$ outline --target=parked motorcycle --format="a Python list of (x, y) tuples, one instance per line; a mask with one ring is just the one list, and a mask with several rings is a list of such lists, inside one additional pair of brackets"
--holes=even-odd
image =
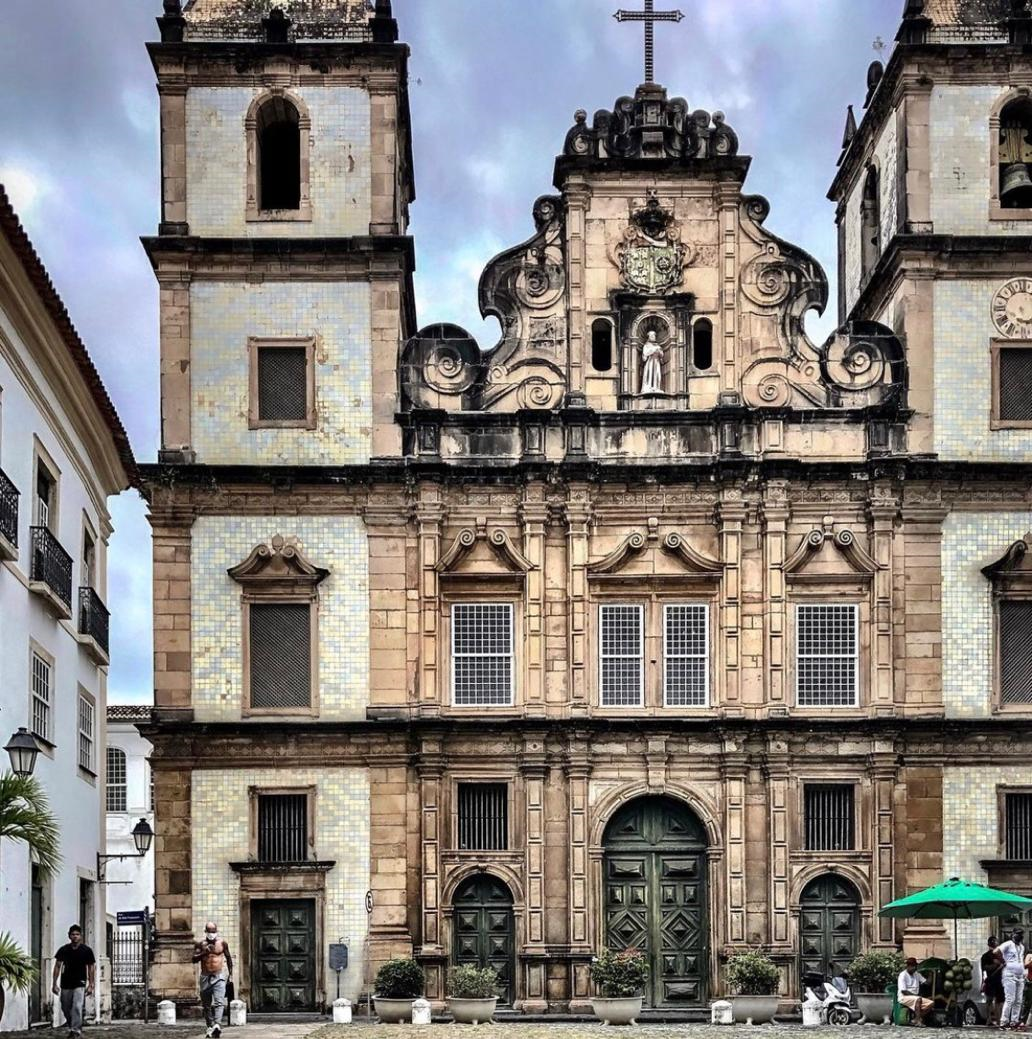
[(803, 980), (804, 1000), (816, 1006), (822, 1024), (838, 1026), (848, 1025), (854, 1019), (851, 1004), (851, 994), (848, 984), (843, 977), (835, 977), (829, 981), (820, 973), (812, 972), (805, 975)]

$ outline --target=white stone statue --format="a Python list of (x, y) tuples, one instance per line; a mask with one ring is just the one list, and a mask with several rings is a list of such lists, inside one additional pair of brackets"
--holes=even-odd
[(642, 371), (641, 394), (658, 394), (663, 393), (663, 367), (664, 351), (657, 339), (657, 334), (654, 330), (650, 330), (642, 347)]

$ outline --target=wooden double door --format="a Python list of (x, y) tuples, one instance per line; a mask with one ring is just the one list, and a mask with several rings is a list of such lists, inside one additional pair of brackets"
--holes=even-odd
[(316, 949), (315, 902), (309, 899), (253, 901), (251, 907), (251, 1009), (256, 1012), (277, 1013), (313, 1012), (316, 1008)]
[(499, 1005), (512, 1005), (515, 996), (514, 979), (515, 945), (513, 902), (511, 893), (505, 884), (489, 874), (481, 874), (468, 879), (459, 886), (453, 899), (454, 913), (454, 942), (453, 961), (455, 965), (468, 965), (493, 968), (499, 977)]
[(644, 952), (650, 962), (650, 976), (645, 995), (646, 1006), (667, 1007), (704, 1005), (709, 993), (708, 876), (705, 829), (695, 815), (685, 806), (668, 798), (642, 798), (623, 807), (614, 816), (605, 830), (603, 871), (604, 939), (608, 948), (619, 951), (631, 948)]
[(800, 978), (811, 972), (821, 973), (829, 978), (842, 975), (860, 951), (860, 899), (856, 889), (848, 880), (828, 873), (813, 880), (804, 888), (800, 900)]

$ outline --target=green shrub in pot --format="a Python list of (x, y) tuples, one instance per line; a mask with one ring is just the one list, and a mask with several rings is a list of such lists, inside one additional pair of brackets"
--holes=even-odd
[(765, 953), (756, 950), (733, 955), (729, 958), (726, 968), (726, 978), (729, 987), (734, 994), (745, 995), (767, 996), (777, 994), (780, 987), (781, 978), (779, 969)]
[(425, 983), (424, 971), (414, 960), (407, 958), (395, 958), (385, 963), (377, 973), (375, 981), (375, 995), (385, 999), (409, 1000), (417, 998), (422, 995)]
[(607, 998), (628, 998), (641, 994), (648, 980), (649, 966), (647, 958), (634, 948), (620, 952), (604, 949), (593, 961), (590, 968), (591, 978), (599, 994)]
[(499, 985), (499, 978), (497, 972), (490, 968), (482, 968), (469, 965), (462, 965), (450, 969), (448, 977), (448, 997), (458, 999), (493, 999), (497, 997)]
[(882, 994), (889, 985), (895, 982), (905, 966), (905, 958), (900, 952), (872, 951), (857, 956), (848, 967), (847, 974), (851, 991), (863, 993)]

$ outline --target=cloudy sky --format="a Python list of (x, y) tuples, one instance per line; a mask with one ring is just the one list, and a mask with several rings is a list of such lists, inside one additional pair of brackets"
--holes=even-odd
[[(138, 236), (155, 232), (158, 219), (157, 100), (144, 42), (155, 38), (161, 0), (4, 0), (0, 50), (0, 176), (57, 285), (126, 424), (139, 460), (154, 460), (158, 441), (157, 292)], [(551, 187), (552, 163), (579, 106), (593, 112), (632, 91), (641, 79), (641, 28), (613, 21), (616, 4), (640, 8), (639, 0), (394, 0), (404, 39), (412, 46), (412, 95), (418, 199), (413, 211), (420, 323), (457, 321), (491, 344), (495, 329), (481, 323), (475, 305), (476, 279), (490, 256), (532, 233), (531, 203)], [(835, 279), (833, 207), (823, 198), (834, 173), (847, 103), (863, 104), (866, 67), (893, 38), (904, 2), (890, 0), (678, 0), (687, 18), (658, 32), (657, 78), (693, 107), (724, 111), (753, 164), (747, 187), (773, 203), (767, 227), (814, 253)], [(108, 600), (112, 611), (111, 700), (116, 703), (151, 700), (149, 533), (142, 502), (133, 491), (112, 504), (117, 529), (111, 547)], [(835, 316), (810, 323), (811, 336), (823, 340)]]

